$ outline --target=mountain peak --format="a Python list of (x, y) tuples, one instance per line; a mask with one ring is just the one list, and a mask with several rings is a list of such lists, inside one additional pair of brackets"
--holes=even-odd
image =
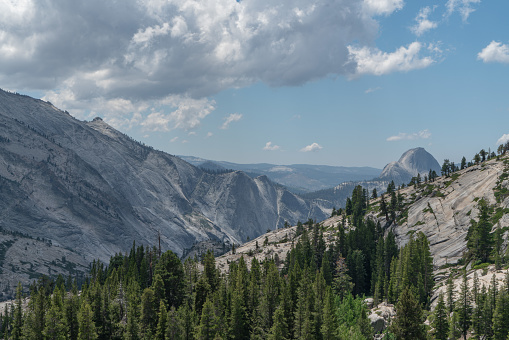
[(399, 184), (408, 182), (413, 177), (419, 174), (423, 175), (428, 174), (429, 170), (433, 170), (440, 174), (441, 167), (438, 162), (431, 154), (421, 147), (417, 147), (404, 152), (398, 161), (387, 164), (384, 168), (379, 178), (387, 180), (393, 180)]

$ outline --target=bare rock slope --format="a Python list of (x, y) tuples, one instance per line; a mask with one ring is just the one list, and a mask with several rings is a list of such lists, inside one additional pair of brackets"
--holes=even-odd
[(73, 249), (89, 261), (96, 258), (106, 261), (117, 252), (129, 250), (134, 239), (138, 244), (155, 245), (160, 232), (163, 250), (171, 249), (180, 255), (188, 248), (199, 242), (212, 240), (224, 244), (239, 243), (281, 226), (286, 222), (292, 223), (310, 218), (323, 219), (327, 214), (320, 205), (293, 194), (263, 176), (253, 179), (239, 171), (216, 175), (207, 173), (179, 158), (143, 145), (111, 127), (99, 118), (89, 122), (80, 121), (46, 102), (0, 90), (0, 228), (51, 240), (54, 245)]

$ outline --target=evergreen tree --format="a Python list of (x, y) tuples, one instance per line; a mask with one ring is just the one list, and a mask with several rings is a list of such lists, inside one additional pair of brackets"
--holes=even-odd
[(199, 326), (197, 330), (197, 340), (213, 340), (216, 334), (216, 331), (218, 327), (218, 322), (214, 306), (211, 300), (207, 298), (206, 302), (204, 303), (200, 320)]
[(396, 338), (404, 340), (407, 339), (426, 339), (426, 333), (423, 324), (423, 319), (422, 310), (419, 303), (412, 292), (410, 288), (406, 287), (403, 291), (396, 306), (396, 317), (394, 318), (390, 327), (391, 332), (395, 334)]
[(437, 305), (434, 312), (434, 317), (433, 324), (434, 332), (433, 332), (435, 339), (440, 340), (447, 340), (449, 332), (448, 314), (447, 311), (444, 300), (443, 293), (440, 292)]
[(288, 339), (288, 330), (284, 314), (284, 310), (282, 305), (279, 305), (276, 310), (274, 314), (274, 319), (273, 324), (270, 330), (268, 337), (269, 340), (284, 340)]
[(22, 339), (22, 329), (23, 325), (22, 314), (22, 304), (23, 296), (22, 287), (19, 281), (16, 291), (16, 296), (14, 310), (13, 320), (13, 324), (11, 333), (12, 339), (17, 340)]
[(497, 297), (495, 309), (493, 315), (493, 332), (495, 340), (506, 340), (509, 332), (509, 297), (506, 289), (501, 289)]
[(87, 301), (83, 301), (78, 316), (79, 329), (78, 338), (80, 340), (93, 340), (97, 339), (97, 335), (95, 325), (93, 322), (93, 313), (91, 309), (90, 305)]
[(462, 277), (462, 282), (460, 288), (459, 298), (457, 302), (456, 311), (458, 318), (459, 325), (464, 339), (467, 339), (467, 335), (471, 322), (471, 315), (472, 311), (470, 291), (469, 291), (467, 275), (466, 274), (466, 270), (464, 270)]
[(159, 311), (158, 316), (158, 321), (155, 335), (155, 339), (160, 340), (165, 340), (166, 338), (166, 332), (168, 320), (168, 315), (166, 307), (163, 301), (160, 301)]
[(336, 331), (337, 327), (336, 320), (334, 304), (334, 296), (329, 286), (326, 291), (324, 299), (324, 303), (322, 315), (322, 319), (323, 321), (320, 329), (323, 340), (334, 340), (336, 337)]

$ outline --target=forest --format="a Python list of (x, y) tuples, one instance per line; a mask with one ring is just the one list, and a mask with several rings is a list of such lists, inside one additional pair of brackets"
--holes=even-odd
[[(480, 284), (476, 273), (470, 286), (464, 264), (471, 263), (479, 268), (494, 262), (500, 270), (507, 262), (508, 257), (501, 253), (501, 232), (490, 233), (498, 211), (483, 200), (478, 201), (479, 216), (477, 221), (472, 220), (467, 239), (468, 251), (452, 273), (461, 278), (461, 284), (455, 286), (452, 274), (447, 281), (446, 293), (438, 296), (434, 310), (430, 308), (434, 288), (433, 263), (428, 240), (423, 233), (412, 234), (406, 244), (398, 249), (394, 235), (389, 227), (403, 217), (408, 204), (392, 182), (384, 194), (372, 205), (377, 195), (357, 186), (348, 200), (346, 208), (332, 211), (341, 218), (331, 236), (324, 238), (324, 226), (311, 220), (297, 224), (296, 237), (289, 253), (282, 262), (277, 258), (253, 259), (248, 263), (244, 257), (230, 263), (227, 272), (217, 270), (214, 255), (210, 251), (199, 258), (182, 261), (171, 251), (161, 252), (160, 248), (133, 245), (129, 253), (113, 255), (108, 265), (95, 260), (90, 266), (90, 274), (84, 283), (60, 276), (53, 280), (44, 276), (35, 281), (26, 292), (18, 285), (15, 301), (0, 315), (0, 337), (6, 339), (289, 339), (372, 339), (375, 335), (369, 319), (365, 297), (372, 297), (375, 304), (383, 301), (395, 305), (396, 315), (379, 339), (455, 339), (471, 337), (478, 339), (506, 339), (509, 333), (509, 276), (502, 285), (494, 276), (489, 287)], [(368, 217), (367, 213), (375, 211), (386, 218), (384, 226)], [(410, 185), (424, 185), (437, 176), (426, 176), (423, 182), (416, 178)], [(453, 166), (447, 176), (458, 170)]]

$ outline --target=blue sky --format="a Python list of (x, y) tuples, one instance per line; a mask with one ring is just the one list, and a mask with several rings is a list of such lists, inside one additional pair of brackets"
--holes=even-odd
[(423, 146), (441, 162), (445, 157), (458, 162), (463, 155), (470, 159), (482, 148), (495, 150), (498, 142), (509, 140), (509, 51), (508, 2), (479, 0), (417, 1), (389, 0), (306, 0), (280, 1), (275, 4), (251, 0), (182, 1), (132, 0), (116, 3), (93, 0), (81, 3), (22, 1), (0, 1), (0, 87), (41, 98), (85, 121), (100, 116), (116, 128), (147, 144), (170, 153), (241, 163), (312, 164), (382, 167), (412, 147)]

